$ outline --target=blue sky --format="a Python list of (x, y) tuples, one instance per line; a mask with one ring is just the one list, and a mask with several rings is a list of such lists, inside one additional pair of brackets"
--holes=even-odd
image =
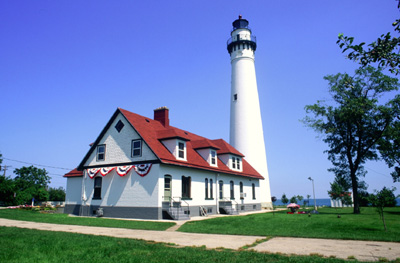
[[(116, 1), (0, 1), (0, 8), (0, 89), (1, 93), (0, 112), (1, 116), (0, 151), (6, 159), (3, 163), (15, 169), (27, 164), (10, 160), (15, 160), (57, 167), (73, 168), (78, 165), (117, 107), (153, 118), (153, 109), (162, 106), (170, 107), (170, 124), (212, 139), (222, 138), (229, 142), (230, 61), (226, 46), (234, 20), (241, 14), (248, 20), (253, 33), (257, 38), (256, 67), (272, 195), (279, 197), (285, 192), (287, 196), (312, 194), (312, 187), (308, 177), (315, 178), (316, 197), (325, 198), (334, 176), (326, 171), (331, 165), (323, 151), (327, 149), (320, 136), (299, 122), (305, 115), (304, 106), (329, 97), (327, 82), (322, 78), (326, 75), (354, 71), (358, 66), (344, 57), (336, 43), (338, 33), (356, 37), (356, 42), (371, 42), (384, 33), (392, 31), (391, 23), (399, 16), (396, 0), (266, 1)], [(400, 186), (392, 182), (390, 171), (383, 162), (366, 163), (368, 173), (365, 179), (371, 191), (387, 186)], [(66, 186), (66, 181), (62, 176), (67, 170), (47, 168), (52, 178), (51, 187)]]

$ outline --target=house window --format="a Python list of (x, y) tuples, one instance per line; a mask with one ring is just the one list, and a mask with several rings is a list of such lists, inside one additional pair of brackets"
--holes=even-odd
[(234, 199), (235, 198), (234, 195), (234, 182), (232, 181), (230, 181), (230, 199)]
[(240, 183), (240, 199), (244, 199), (243, 187), (243, 183), (241, 181)]
[(119, 120), (115, 127), (115, 128), (118, 132), (119, 134), (120, 132), (124, 126), (124, 123), (120, 120)]
[(232, 157), (232, 169), (241, 170), (241, 165), (240, 163), (241, 161), (239, 157)]
[(185, 156), (185, 143), (183, 142), (178, 142), (178, 158), (182, 159), (186, 159)]
[(96, 157), (97, 155), (97, 161), (104, 161), (105, 159), (105, 154), (106, 146), (104, 145), (98, 145), (97, 148), (97, 152)]
[(211, 165), (216, 165), (217, 163), (216, 157), (217, 159), (216, 155), (217, 157), (217, 155), (215, 150), (211, 150)]
[(191, 197), (191, 177), (188, 177), (182, 176), (182, 199), (190, 199)]
[(208, 189), (209, 191), (208, 186), (209, 188), (208, 184), (208, 180), (206, 177), (205, 182), (205, 198), (208, 199), (209, 198)]
[(133, 140), (132, 143), (132, 157), (140, 157), (142, 154), (142, 141), (140, 140)]
[(255, 190), (255, 185), (253, 182), (252, 187), (252, 197), (254, 201), (256, 199)]
[(164, 178), (164, 201), (170, 201), (171, 197), (171, 189), (172, 177), (169, 175), (165, 175)]
[(210, 188), (209, 186), (210, 190), (210, 195), (209, 195), (211, 200), (212, 198), (213, 200), (213, 181), (211, 178), (209, 182), (210, 184)]
[(223, 198), (223, 182), (221, 179), (219, 182), (219, 199), (222, 200)]
[(94, 184), (94, 190), (93, 199), (101, 199), (101, 193), (102, 181), (102, 177), (95, 177)]

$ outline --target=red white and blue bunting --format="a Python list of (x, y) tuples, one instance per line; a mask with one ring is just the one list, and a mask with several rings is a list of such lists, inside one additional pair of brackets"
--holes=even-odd
[(111, 172), (115, 167), (105, 167), (100, 169), (100, 173), (103, 177), (104, 176)]
[(87, 173), (90, 178), (94, 178), (97, 173), (99, 172), (100, 168), (94, 168), (90, 169), (87, 169)]
[(129, 166), (121, 166), (117, 167), (117, 174), (122, 177), (123, 176), (124, 176), (134, 167), (131, 165)]
[(146, 176), (150, 171), (152, 164), (139, 164), (137, 165), (130, 165), (126, 166), (110, 167), (96, 168), (88, 169), (86, 170), (89, 177), (92, 179), (100, 172), (101, 176), (105, 176), (111, 172), (115, 169), (117, 174), (122, 177), (126, 175), (133, 169), (134, 169), (137, 174), (142, 177)]
[(152, 164), (138, 164), (140, 165), (136, 165), (134, 168), (137, 174), (141, 176), (142, 177), (143, 177), (149, 173), (151, 168)]

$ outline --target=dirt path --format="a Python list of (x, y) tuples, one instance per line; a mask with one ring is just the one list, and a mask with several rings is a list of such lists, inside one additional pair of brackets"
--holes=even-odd
[[(169, 231), (159, 231), (137, 230), (114, 228), (65, 225), (12, 220), (0, 218), (0, 226), (25, 228), (41, 230), (66, 232), (116, 237), (121, 238), (128, 238), (176, 244), (180, 246), (205, 246), (208, 248), (215, 248), (222, 247), (232, 249), (236, 249), (253, 244), (258, 240), (266, 238), (262, 236), (247, 236), (203, 234), (176, 232), (174, 228)], [(337, 240), (302, 238), (288, 238), (276, 237), (252, 247), (255, 251), (261, 252), (291, 254), (303, 255), (318, 254), (327, 257), (333, 256), (338, 258), (347, 259), (354, 258), (363, 261), (377, 261), (383, 258), (390, 260), (394, 260), (400, 257), (400, 243), (388, 242), (359, 241)]]

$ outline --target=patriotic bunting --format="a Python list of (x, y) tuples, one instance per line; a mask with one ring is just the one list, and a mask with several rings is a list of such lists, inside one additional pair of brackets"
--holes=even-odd
[(87, 169), (88, 176), (91, 178), (95, 178), (93, 177), (98, 173), (100, 169), (98, 168), (94, 168), (92, 169)]
[(104, 176), (111, 172), (115, 167), (105, 167), (100, 169), (100, 173), (103, 177)]
[(146, 176), (150, 171), (152, 164), (140, 164), (138, 165), (119, 166), (117, 167), (109, 167), (97, 168), (87, 169), (87, 173), (90, 178), (92, 179), (99, 173), (103, 176), (105, 176), (111, 172), (115, 169), (117, 174), (122, 177), (123, 176), (127, 175), (132, 169), (134, 169), (136, 173), (142, 177)]
[(124, 176), (134, 167), (131, 165), (129, 166), (121, 166), (117, 167), (117, 174), (122, 177), (123, 176)]
[(134, 168), (137, 174), (141, 176), (142, 177), (143, 177), (148, 174), (151, 168), (152, 164), (142, 164), (134, 166)]

